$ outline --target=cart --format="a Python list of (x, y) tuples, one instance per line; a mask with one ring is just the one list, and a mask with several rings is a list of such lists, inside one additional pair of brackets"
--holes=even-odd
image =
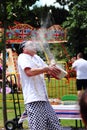
[[(13, 97), (12, 101), (13, 99), (14, 109), (15, 117), (11, 120), (6, 121), (5, 126), (6, 130), (15, 130), (16, 128), (20, 129), (24, 127), (22, 127), (22, 123), (20, 124), (18, 124), (18, 121), (21, 116), (21, 112), (19, 98), (18, 90), (16, 77), (15, 74), (10, 74), (12, 75), (8, 75), (6, 78), (6, 79), (8, 82), (9, 86), (11, 89), (12, 99)], [(13, 82), (14, 79), (14, 84)], [(9, 78), (9, 82), (8, 80)]]

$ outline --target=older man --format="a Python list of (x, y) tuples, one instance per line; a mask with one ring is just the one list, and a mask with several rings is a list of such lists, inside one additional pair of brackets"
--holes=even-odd
[(18, 67), (21, 81), (22, 85), (23, 94), (24, 98), (24, 101), (25, 107), (27, 111), (28, 119), (30, 130), (62, 130), (62, 129), (59, 122), (58, 118), (55, 113), (48, 100), (48, 97), (46, 89), (46, 85), (44, 79), (44, 73), (48, 73), (54, 75), (60, 73), (60, 71), (54, 66), (56, 65), (48, 66), (36, 53), (36, 48), (34, 43), (29, 41), (24, 41), (20, 46), (20, 53), (21, 53), (18, 57)]

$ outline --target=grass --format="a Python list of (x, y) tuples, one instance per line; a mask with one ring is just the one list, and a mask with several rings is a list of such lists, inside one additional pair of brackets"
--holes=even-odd
[[(12, 94), (8, 94), (6, 95), (7, 103), (7, 119), (9, 120), (13, 120), (11, 119), (15, 118), (15, 114), (13, 100), (12, 101), (12, 97), (13, 99)], [(2, 94), (0, 94), (0, 127), (4, 126), (3, 125), (3, 109), (2, 98)], [(24, 105), (23, 96), (24, 95), (20, 94), (19, 93), (20, 103), (21, 112), (23, 112), (24, 108)], [(19, 114), (19, 110), (17, 105), (17, 114)]]
[[(71, 94), (72, 91), (72, 94), (76, 94), (75, 79), (70, 79), (69, 81), (66, 79), (60, 80), (56, 80), (52, 79), (51, 78), (50, 83), (48, 79), (46, 79), (47, 89), (49, 98), (60, 98), (64, 95), (67, 94)], [(14, 106), (12, 98), (12, 94), (8, 94), (6, 95), (7, 105), (7, 119), (9, 120), (13, 120), (11, 119), (15, 118)], [(3, 113), (2, 109), (3, 111), (2, 107), (3, 109), (2, 104), (2, 94), (0, 94), (0, 127), (3, 127)], [(61, 125), (66, 126), (75, 126), (75, 120), (61, 120)], [(20, 102), (21, 112), (25, 111), (24, 110), (24, 105), (23, 96), (20, 92), (19, 96)], [(18, 111), (18, 105), (17, 107), (17, 113)]]

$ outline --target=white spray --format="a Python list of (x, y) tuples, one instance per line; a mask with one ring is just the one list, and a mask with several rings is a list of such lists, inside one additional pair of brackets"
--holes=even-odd
[[(32, 39), (33, 41), (36, 45), (37, 50), (42, 51), (43, 51), (47, 60), (48, 64), (56, 64), (56, 66), (59, 70), (60, 69), (61, 72), (59, 76), (58, 74), (58, 78), (60, 79), (64, 77), (67, 73), (62, 67), (61, 65), (57, 64), (56, 63), (55, 59), (53, 55), (50, 50), (49, 45), (46, 39), (46, 35), (48, 34), (46, 27), (46, 25), (47, 25), (49, 21), (48, 22), (48, 18), (47, 18), (45, 23), (41, 28), (37, 30), (37, 37), (32, 36)], [(50, 39), (52, 37), (51, 33), (48, 37)], [(52, 13), (50, 9), (49, 13)]]

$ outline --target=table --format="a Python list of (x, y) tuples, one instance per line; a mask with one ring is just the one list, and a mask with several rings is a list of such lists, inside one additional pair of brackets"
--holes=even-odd
[(72, 105), (64, 105), (60, 104), (62, 105), (52, 105), (52, 106), (56, 113), (59, 119), (71, 119), (76, 121), (76, 127), (78, 127), (77, 119), (78, 120), (80, 121), (80, 127), (82, 127), (81, 118), (79, 110), (79, 105), (78, 104)]
[(52, 105), (53, 108), (60, 119), (74, 119), (81, 120), (81, 118), (79, 110), (79, 105), (75, 104), (77, 105), (64, 105), (60, 104), (62, 105)]

